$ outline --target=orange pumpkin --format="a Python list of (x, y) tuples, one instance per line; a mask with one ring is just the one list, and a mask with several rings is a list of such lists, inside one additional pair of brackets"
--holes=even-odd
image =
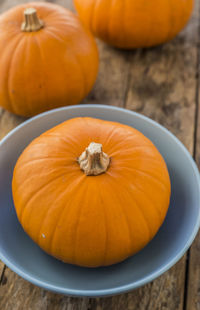
[(125, 0), (117, 0), (113, 1), (105, 0), (74, 0), (75, 6), (82, 20), (90, 29), (95, 35), (107, 43), (120, 48), (138, 48), (154, 46), (170, 40), (178, 34), (186, 24), (191, 14), (193, 6), (193, 0)]
[(170, 181), (166, 165), (162, 157), (151, 141), (138, 131), (128, 126), (117, 123), (90, 118), (76, 118), (67, 121), (46, 132), (34, 140), (23, 152), (17, 162), (14, 171), (12, 186), (14, 202), (18, 218), (27, 234), (46, 252), (65, 262), (78, 265), (92, 267), (110, 265), (121, 261), (142, 249), (154, 236), (163, 222), (169, 205), (170, 195)]
[(34, 2), (14, 7), (0, 16), (0, 105), (6, 109), (17, 114), (25, 116), (31, 116), (49, 109), (67, 105), (77, 104), (89, 93), (95, 81), (98, 69), (98, 54), (96, 44), (90, 33), (82, 26), (78, 18), (71, 12), (60, 6), (48, 3)]

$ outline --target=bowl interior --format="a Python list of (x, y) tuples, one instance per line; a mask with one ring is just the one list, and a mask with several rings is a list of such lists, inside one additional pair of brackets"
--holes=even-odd
[[(156, 123), (136, 113), (112, 107), (92, 105), (77, 106), (59, 109), (45, 113), (32, 119), (16, 129), (4, 139), (0, 145), (0, 258), (13, 270), (26, 279), (38, 285), (57, 292), (78, 296), (103, 296), (123, 292), (140, 286), (152, 280), (169, 268), (183, 255), (195, 237), (199, 227), (200, 199), (199, 175), (196, 166), (188, 152), (178, 140), (165, 129)], [(41, 133), (63, 121), (78, 116), (88, 116), (120, 122), (134, 127), (144, 133), (157, 147), (165, 159), (169, 170), (172, 186), (171, 204), (165, 222), (155, 237), (141, 252), (121, 263), (110, 267), (91, 269), (72, 266), (61, 262), (44, 253), (24, 232), (17, 219), (12, 200), (11, 185), (13, 168), (19, 155), (29, 142)]]

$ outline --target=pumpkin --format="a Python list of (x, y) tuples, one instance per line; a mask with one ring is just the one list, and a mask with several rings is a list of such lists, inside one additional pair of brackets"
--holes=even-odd
[(98, 68), (98, 53), (96, 43), (91, 35), (82, 25), (77, 17), (71, 12), (60, 6), (48, 3), (38, 2), (35, 2), (17, 6), (4, 13), (0, 17), (0, 105), (11, 112), (24, 116), (31, 116), (50, 109), (62, 106), (77, 104), (89, 93), (96, 79)]
[(49, 130), (31, 142), (20, 156), (14, 169), (12, 185), (13, 198), (18, 218), (25, 231), (44, 251), (65, 262), (77, 265), (90, 267), (105, 266), (122, 261), (142, 249), (155, 235), (163, 222), (169, 205), (170, 195), (170, 181), (168, 171), (164, 160), (159, 152), (152, 142), (136, 129), (118, 123), (91, 118), (80, 117), (66, 121)]
[(96, 36), (106, 42), (116, 47), (129, 49), (130, 48), (142, 48), (154, 46), (168, 41), (175, 37), (183, 28), (186, 24), (191, 14), (193, 6), (193, 0), (151, 0), (147, 1), (141, 0), (117, 0), (113, 1), (109, 0), (74, 0), (74, 3), (81, 19), (94, 34)]

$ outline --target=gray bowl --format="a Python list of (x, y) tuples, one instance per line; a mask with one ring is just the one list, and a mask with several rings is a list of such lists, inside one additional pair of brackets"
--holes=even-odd
[[(76, 296), (91, 296), (89, 297), (112, 295), (135, 289), (155, 279), (167, 270), (179, 260), (190, 246), (198, 231), (200, 220), (200, 183), (198, 170), (190, 154), (177, 138), (164, 128), (155, 122), (139, 114), (119, 108), (100, 105), (82, 105), (62, 108), (41, 114), (23, 123), (7, 135), (0, 144), (0, 258), (5, 264), (22, 277), (36, 285), (55, 292)], [(12, 201), (11, 184), (13, 168), (19, 155), (29, 142), (46, 130), (68, 119), (80, 116), (87, 116), (124, 123), (141, 131), (155, 144), (165, 159), (169, 170), (172, 186), (171, 202), (165, 222), (155, 237), (141, 252), (121, 263), (110, 267), (91, 269), (78, 267), (63, 263), (44, 253), (25, 233), (18, 222)]]

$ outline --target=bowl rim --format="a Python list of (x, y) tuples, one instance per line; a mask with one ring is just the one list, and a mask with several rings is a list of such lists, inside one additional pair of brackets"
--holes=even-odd
[(18, 267), (2, 253), (0, 251), (0, 260), (4, 263), (13, 271), (20, 276), (26, 280), (39, 287), (53, 292), (76, 297), (101, 297), (115, 295), (124, 293), (138, 288), (154, 280), (170, 269), (173, 265), (177, 263), (189, 248), (194, 240), (198, 232), (200, 225), (200, 177), (198, 168), (193, 158), (187, 149), (179, 139), (166, 128), (150, 118), (139, 113), (126, 109), (114, 106), (110, 106), (101, 104), (78, 104), (80, 105), (67, 106), (50, 110), (37, 115), (25, 121), (21, 124), (16, 127), (7, 134), (0, 142), (0, 148), (11, 137), (19, 130), (35, 120), (40, 119), (47, 115), (53, 114), (60, 111), (74, 110), (85, 109), (94, 109), (115, 111), (122, 112), (128, 115), (132, 115), (152, 125), (166, 134), (177, 143), (184, 153), (189, 160), (195, 176), (198, 182), (199, 192), (198, 191), (199, 210), (195, 225), (191, 234), (182, 250), (170, 259), (168, 263), (160, 267), (147, 276), (135, 282), (127, 284), (112, 288), (105, 289), (91, 290), (70, 289), (48, 283), (42, 280), (36, 278), (32, 275), (25, 272)]

